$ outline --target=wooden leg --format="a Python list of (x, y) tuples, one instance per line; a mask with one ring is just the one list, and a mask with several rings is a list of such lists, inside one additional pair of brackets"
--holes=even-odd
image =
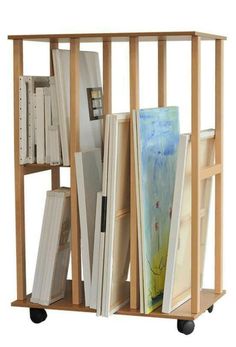
[(201, 42), (199, 37), (192, 36), (192, 41), (192, 125), (191, 148), (192, 157), (191, 158), (191, 173), (192, 171), (191, 180), (191, 213), (192, 217), (191, 228), (191, 299), (191, 307), (192, 313), (198, 313), (200, 309), (200, 44)]
[(223, 271), (222, 259), (223, 259), (222, 253), (223, 245), (223, 40), (216, 40), (215, 55), (215, 154), (216, 164), (221, 164), (221, 173), (215, 176), (215, 292), (218, 294), (222, 293), (223, 287), (222, 283)]
[(14, 43), (14, 118), (15, 136), (14, 141), (15, 163), (15, 200), (16, 222), (16, 247), (17, 269), (17, 296), (18, 300), (24, 300), (26, 296), (26, 272), (25, 249), (25, 222), (24, 199), (24, 175), (23, 166), (19, 164), (19, 76), (23, 74), (23, 44), (22, 40), (15, 40)]
[(71, 39), (70, 44), (70, 114), (70, 135), (70, 152), (71, 174), (71, 219), (72, 241), (72, 300), (73, 304), (81, 304), (81, 258), (80, 235), (80, 227), (79, 222), (77, 189), (76, 180), (76, 175), (75, 158), (74, 156), (75, 152), (79, 151), (79, 145), (80, 141), (79, 136), (79, 74), (79, 57), (80, 43), (79, 39)]
[[(139, 306), (139, 277), (138, 254), (138, 242), (137, 219), (136, 197), (135, 186), (135, 176), (134, 153), (133, 134), (132, 121), (130, 124), (130, 150), (131, 155), (130, 159), (131, 165), (130, 172), (131, 176), (130, 181), (131, 187), (130, 192), (131, 196), (130, 205), (131, 214), (130, 219), (130, 307), (133, 309), (137, 309)], [(139, 109), (139, 82), (138, 59), (138, 37), (131, 37), (130, 40), (130, 107), (131, 111)]]
[(158, 106), (161, 107), (165, 107), (166, 105), (166, 96), (167, 92), (166, 77), (166, 41), (158, 41)]

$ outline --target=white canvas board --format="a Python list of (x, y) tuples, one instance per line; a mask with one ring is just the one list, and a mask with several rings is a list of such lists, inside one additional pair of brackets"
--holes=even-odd
[[(81, 51), (79, 60), (80, 82), (80, 93), (79, 97), (80, 113), (80, 149), (83, 151), (97, 147), (101, 147), (101, 120), (90, 120), (89, 115), (89, 111), (87, 97), (87, 88), (101, 87), (101, 80), (98, 53)], [(57, 49), (53, 51), (53, 60), (55, 75), (55, 82), (59, 107), (59, 118), (60, 132), (62, 147), (63, 165), (68, 166), (70, 161), (69, 154), (69, 140), (70, 118), (70, 51)]]
[(100, 244), (101, 223), (102, 203), (102, 192), (98, 192), (97, 195), (96, 208), (95, 227), (94, 242), (93, 255), (92, 276), (91, 284), (90, 303), (90, 308), (96, 309), (97, 307), (97, 293), (98, 289), (99, 273), (99, 258), (100, 250), (99, 252)]
[(44, 93), (44, 89), (42, 88), (36, 88), (36, 107), (37, 127), (37, 163), (40, 164), (44, 164), (45, 162), (45, 120)]
[(53, 194), (54, 202), (54, 208), (56, 212), (55, 220), (51, 220), (49, 232), (51, 237), (49, 237), (49, 244), (47, 256), (48, 261), (46, 271), (44, 271), (44, 276), (42, 284), (41, 298), (40, 299), (39, 304), (45, 305), (49, 305), (54, 302), (59, 300), (64, 297), (66, 286), (66, 281), (69, 263), (70, 251), (71, 228), (70, 217), (70, 190), (67, 188), (60, 188), (48, 194)]
[(49, 129), (52, 124), (52, 119), (51, 100), (50, 89), (48, 88), (44, 88), (44, 101), (45, 119), (45, 162), (48, 164), (50, 164), (51, 159), (50, 158), (50, 141), (49, 136), (50, 138)]
[(107, 195), (107, 190), (108, 168), (108, 160), (110, 144), (109, 142), (110, 140), (110, 121), (111, 115), (106, 115), (105, 120), (104, 146), (103, 159), (102, 185), (102, 210), (101, 225), (101, 229), (99, 239), (99, 266), (98, 275), (97, 294), (96, 313), (99, 317), (102, 313), (102, 298), (103, 286), (104, 264), (104, 251), (105, 247), (106, 229), (106, 217)]
[(20, 117), (19, 121), (20, 129), (20, 164), (34, 163), (36, 159), (35, 146), (36, 142), (35, 133), (35, 129), (37, 126), (35, 123), (35, 109), (34, 96), (37, 87), (41, 88), (45, 87), (49, 87), (49, 77), (43, 76), (20, 76), (19, 83), (19, 111)]
[[(169, 313), (186, 301), (191, 298), (191, 138), (189, 134), (181, 135), (180, 140), (178, 154), (175, 187), (173, 205), (167, 262), (164, 295), (162, 309), (163, 313)], [(201, 283), (202, 281), (208, 223), (212, 178), (201, 181)], [(214, 160), (214, 130), (201, 131), (200, 158), (200, 162), (201, 168), (212, 165)]]
[(130, 154), (129, 146), (130, 142), (130, 114), (111, 115), (110, 126), (109, 155), (108, 177), (107, 196), (107, 212), (104, 267), (102, 303), (102, 315), (107, 316), (115, 312), (129, 301), (129, 285), (127, 280), (129, 264), (130, 218)]
[(95, 225), (96, 205), (97, 193), (101, 191), (102, 179), (102, 173), (101, 150), (98, 148), (88, 151), (75, 153), (76, 171), (77, 180), (78, 198), (79, 214), (80, 218), (81, 238), (82, 261), (84, 278), (85, 298), (85, 305), (90, 306), (90, 294), (92, 273), (93, 255), (94, 239)]
[(134, 111), (132, 115), (133, 129), (133, 136), (134, 152), (135, 174), (135, 181), (136, 197), (137, 215), (138, 237), (139, 268), (139, 279), (140, 301), (140, 312), (144, 314), (144, 298), (143, 277), (143, 265), (142, 258), (143, 260), (142, 247), (142, 241), (141, 222), (140, 217), (141, 213), (140, 200), (140, 182), (139, 178), (140, 166), (138, 155), (138, 151), (140, 151), (140, 147), (138, 138), (137, 133), (136, 112)]

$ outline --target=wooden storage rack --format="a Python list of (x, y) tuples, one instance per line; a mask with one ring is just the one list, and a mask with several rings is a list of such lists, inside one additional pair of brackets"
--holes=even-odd
[[(17, 300), (12, 302), (12, 306), (65, 310), (95, 312), (84, 306), (83, 293), (83, 284), (81, 280), (81, 261), (80, 238), (75, 168), (74, 153), (80, 150), (79, 128), (79, 72), (78, 59), (80, 52), (80, 42), (101, 42), (103, 46), (103, 73), (104, 115), (112, 112), (111, 102), (112, 87), (111, 78), (111, 57), (112, 41), (124, 41), (129, 42), (130, 52), (130, 110), (139, 109), (139, 78), (138, 74), (139, 58), (139, 41), (156, 41), (158, 46), (158, 83), (157, 106), (166, 106), (166, 41), (191, 41), (192, 49), (192, 87), (192, 119), (192, 227), (191, 250), (192, 271), (191, 280), (192, 299), (187, 302), (169, 314), (165, 314), (158, 309), (146, 316), (150, 317), (171, 318), (182, 320), (193, 320), (213, 305), (225, 292), (222, 287), (222, 225), (223, 153), (223, 43), (226, 37), (192, 31), (188, 32), (161, 32), (77, 34), (41, 35), (26, 35), (8, 36), (13, 41), (14, 53), (14, 90), (15, 178), (16, 232), (17, 282)], [(71, 114), (70, 147), (71, 207), (72, 245), (72, 281), (67, 281), (67, 289), (65, 298), (49, 306), (45, 307), (31, 303), (26, 291), (25, 227), (24, 198), (24, 175), (51, 169), (51, 178), (52, 190), (60, 186), (60, 167), (34, 164), (19, 165), (19, 76), (23, 74), (23, 42), (26, 41), (50, 42), (50, 53), (51, 75), (53, 75), (53, 70), (51, 50), (58, 47), (59, 42), (66, 42), (70, 44), (70, 69), (71, 73), (70, 86), (70, 110)], [(202, 40), (213, 40), (215, 44), (215, 165), (200, 170), (199, 150), (200, 146), (200, 52)], [(215, 289), (200, 289), (200, 181), (215, 175)], [(118, 314), (141, 316), (139, 309), (138, 249), (137, 244), (137, 230), (134, 173), (134, 163), (131, 132), (131, 227), (130, 231), (131, 247), (130, 303), (125, 307), (119, 310)]]

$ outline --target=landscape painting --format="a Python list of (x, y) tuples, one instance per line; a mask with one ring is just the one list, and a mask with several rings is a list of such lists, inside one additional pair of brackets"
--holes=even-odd
[(137, 135), (139, 144), (138, 153), (139, 168), (140, 200), (141, 239), (143, 259), (144, 308), (145, 313), (149, 313), (162, 304), (165, 276), (169, 236), (175, 178), (177, 153), (179, 138), (179, 119), (177, 107), (163, 107), (165, 108), (141, 109), (137, 115)]

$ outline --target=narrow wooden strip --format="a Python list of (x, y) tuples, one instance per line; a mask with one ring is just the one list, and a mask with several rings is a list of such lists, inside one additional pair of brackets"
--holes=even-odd
[(15, 164), (15, 202), (16, 224), (16, 254), (17, 268), (16, 266), (17, 274), (17, 296), (18, 300), (23, 300), (26, 296), (26, 272), (25, 249), (25, 220), (24, 197), (24, 167), (19, 164), (19, 76), (23, 74), (23, 44), (22, 40), (16, 40), (13, 42), (14, 54), (14, 122), (14, 142)]
[(105, 41), (103, 43), (103, 111), (104, 115), (112, 113), (112, 59), (111, 42)]
[(191, 305), (192, 314), (193, 313), (197, 314), (200, 309), (200, 42), (200, 38), (194, 36), (192, 39), (192, 126), (191, 149), (192, 156), (191, 165), (191, 170), (192, 174), (191, 181), (191, 213), (192, 217), (191, 230), (191, 298), (192, 296)]
[[(55, 189), (60, 187), (60, 167), (52, 167), (51, 172), (51, 185), (52, 189)], [(50, 41), (50, 76), (53, 76), (54, 74), (53, 61), (52, 54), (52, 50), (58, 48), (58, 40), (55, 39)]]
[(167, 86), (166, 81), (166, 41), (164, 40), (159, 40), (158, 43), (158, 106), (161, 107), (165, 107), (166, 105)]
[[(189, 214), (190, 215), (186, 215), (181, 218), (180, 223), (181, 225), (187, 223), (191, 221), (191, 215)], [(200, 218), (201, 218), (205, 217), (206, 213), (207, 212), (205, 208), (204, 208), (200, 210)]]
[[(136, 197), (135, 186), (135, 173), (134, 154), (133, 131), (133, 126), (131, 121), (130, 123), (130, 150), (131, 156), (130, 161), (131, 165), (130, 170), (130, 195), (131, 193), (130, 200), (130, 283), (130, 308), (135, 309), (139, 308), (139, 278), (138, 255), (138, 242), (137, 219)], [(137, 37), (131, 37), (130, 40), (130, 108), (131, 112), (139, 108), (139, 45), (139, 41)]]
[(201, 169), (200, 174), (200, 179), (202, 180), (207, 179), (215, 175), (217, 175), (221, 173), (221, 164), (217, 164), (215, 165), (209, 166)]
[(217, 175), (215, 179), (215, 291), (217, 294), (222, 292), (223, 272), (223, 40), (216, 40), (215, 49), (215, 156), (216, 164), (221, 165), (221, 174)]
[(79, 57), (80, 43), (79, 39), (71, 39), (70, 44), (70, 153), (71, 173), (70, 177), (71, 181), (71, 220), (72, 242), (72, 300), (73, 304), (80, 304), (81, 300), (81, 258), (80, 235), (80, 228), (79, 221), (77, 192), (76, 179), (76, 173), (75, 160), (74, 153), (80, 150), (79, 125), (79, 63)]

